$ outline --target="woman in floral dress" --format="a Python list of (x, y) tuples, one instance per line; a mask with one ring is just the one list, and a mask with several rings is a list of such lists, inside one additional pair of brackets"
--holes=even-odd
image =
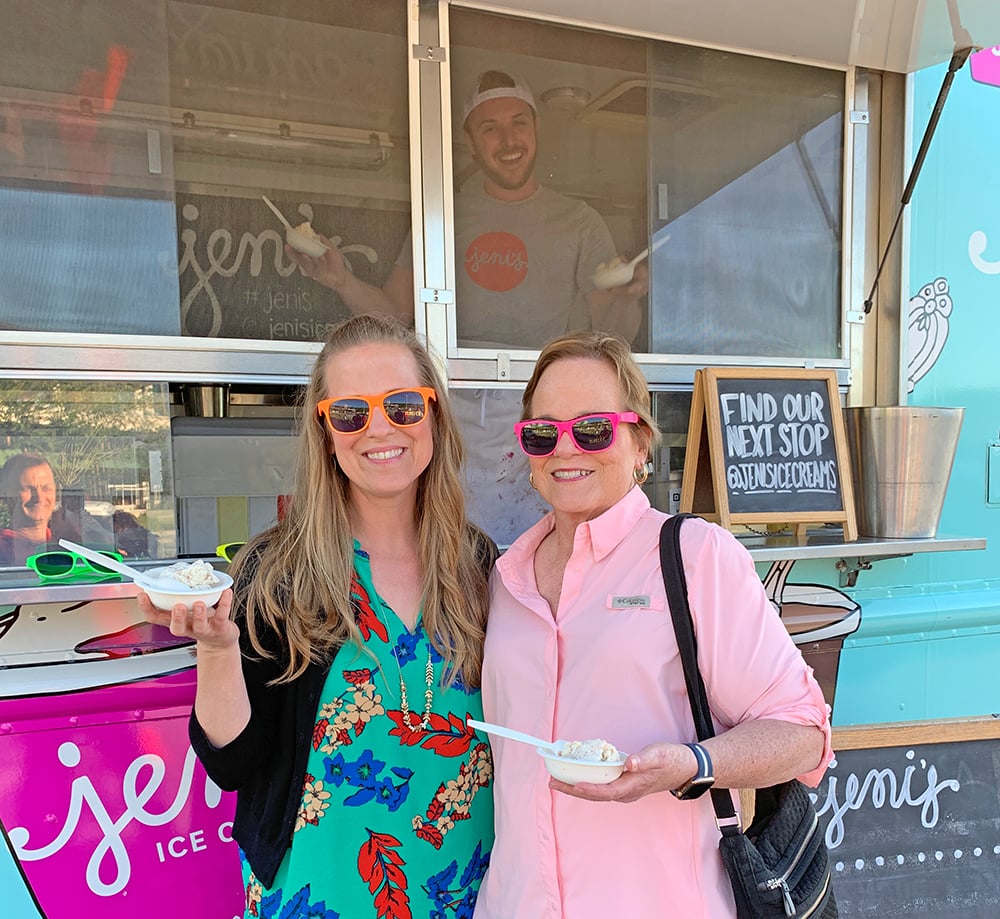
[(496, 556), (496, 546), (466, 521), (460, 475), (463, 451), (442, 380), (427, 353), (411, 332), (388, 318), (359, 315), (335, 327), (316, 362), (305, 394), (296, 493), (282, 522), (249, 542), (233, 562), (234, 591), (225, 593), (216, 609), (157, 611), (140, 595), (147, 617), (197, 641), (198, 685), (190, 732), (193, 746), (213, 781), (238, 794), (233, 834), (240, 847), (248, 918), (405, 919), (412, 917), (471, 917), (494, 837), (490, 746), (465, 725), (469, 717), (481, 718), (480, 685), (489, 570)]

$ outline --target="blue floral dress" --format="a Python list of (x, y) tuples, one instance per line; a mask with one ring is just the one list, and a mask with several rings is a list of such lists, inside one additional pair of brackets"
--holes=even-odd
[[(367, 651), (349, 643), (340, 649), (329, 672), (317, 714), (294, 835), (271, 888), (265, 890), (243, 858), (247, 916), (262, 919), (424, 919), (471, 919), (493, 841), (492, 760), (488, 744), (465, 725), (467, 717), (482, 718), (480, 694), (457, 679), (449, 687), (441, 686), (443, 660), (427, 639), (420, 620), (412, 633), (374, 591), (368, 557), (356, 544), (353, 595), (356, 619)], [(427, 729), (423, 725), (428, 653), (433, 666), (432, 708)], [(408, 726), (400, 707), (400, 678), (405, 680), (410, 710)]]

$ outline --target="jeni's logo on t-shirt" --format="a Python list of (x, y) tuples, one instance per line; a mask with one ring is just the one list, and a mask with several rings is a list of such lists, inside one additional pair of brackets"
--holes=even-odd
[(501, 292), (509, 291), (524, 281), (528, 270), (528, 257), (524, 242), (517, 236), (504, 232), (493, 232), (479, 235), (467, 248), (464, 259), (466, 274), (479, 286), (490, 291)]

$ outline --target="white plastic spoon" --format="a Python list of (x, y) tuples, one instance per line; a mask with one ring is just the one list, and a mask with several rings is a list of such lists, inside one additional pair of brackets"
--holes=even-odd
[(287, 230), (294, 230), (281, 211), (263, 194), (262, 198), (266, 204), (275, 214)]
[(117, 572), (133, 580), (138, 586), (162, 592), (167, 591), (189, 592), (191, 588), (174, 578), (166, 577), (152, 577), (98, 551), (75, 543), (66, 539), (59, 539), (59, 545), (66, 549), (76, 553), (101, 566)]
[(549, 751), (557, 755), (564, 745), (566, 741), (546, 741), (528, 734), (500, 726), (468, 718), (467, 724), (471, 727), (493, 734)]
[[(592, 275), (592, 281), (597, 289), (609, 289), (629, 284), (633, 279), (635, 266), (650, 255), (650, 248), (647, 247), (629, 261), (624, 261), (619, 257), (599, 264)], [(653, 247), (653, 252), (670, 239), (670, 234), (657, 240)]]

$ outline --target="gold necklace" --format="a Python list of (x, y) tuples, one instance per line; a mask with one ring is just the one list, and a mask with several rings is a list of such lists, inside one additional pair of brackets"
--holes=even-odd
[[(400, 693), (400, 708), (403, 718), (403, 722), (412, 733), (429, 730), (433, 699), (433, 681), (434, 675), (431, 648), (428, 641), (428, 653), (425, 671), (425, 678), (426, 688), (424, 694), (425, 699), (424, 714), (417, 727), (414, 727), (410, 720), (410, 711), (408, 701), (407, 688), (398, 659), (390, 647), (387, 652), (394, 661), (396, 665), (399, 677)], [(381, 598), (376, 592), (378, 604), (377, 614), (385, 626), (387, 638), (390, 634), (389, 625), (382, 609), (383, 605)]]
[(410, 720), (410, 712), (407, 695), (407, 687), (398, 661), (391, 651), (389, 652), (395, 661), (399, 671), (400, 693), (401, 698), (400, 705), (404, 723), (413, 733), (417, 733), (421, 730), (428, 730), (430, 726), (430, 717), (433, 700), (433, 665), (431, 652), (429, 647), (425, 675), (426, 689), (424, 694), (425, 700), (424, 713), (419, 728), (413, 726)]

